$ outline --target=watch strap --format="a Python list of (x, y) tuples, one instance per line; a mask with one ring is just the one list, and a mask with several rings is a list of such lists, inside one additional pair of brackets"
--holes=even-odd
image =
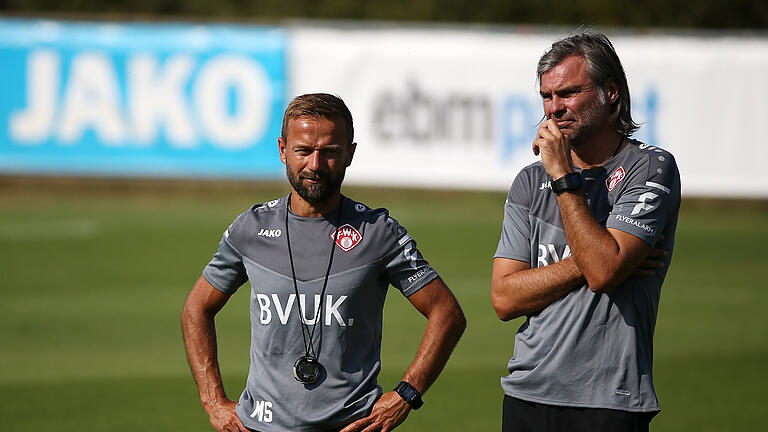
[(414, 410), (418, 410), (423, 404), (420, 392), (410, 384), (405, 381), (401, 381), (393, 390), (398, 393)]
[(573, 190), (582, 188), (583, 185), (580, 173), (573, 172), (572, 173), (568, 173), (556, 180), (553, 180), (551, 184), (551, 188), (554, 193), (559, 193), (568, 190)]

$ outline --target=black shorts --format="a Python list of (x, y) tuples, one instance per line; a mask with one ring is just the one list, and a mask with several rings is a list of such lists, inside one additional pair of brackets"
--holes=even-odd
[(564, 431), (573, 432), (584, 431), (593, 432), (610, 431), (633, 432), (648, 432), (651, 419), (657, 413), (639, 413), (608, 409), (567, 407), (541, 404), (521, 400), (505, 395), (503, 405), (502, 432), (559, 432)]

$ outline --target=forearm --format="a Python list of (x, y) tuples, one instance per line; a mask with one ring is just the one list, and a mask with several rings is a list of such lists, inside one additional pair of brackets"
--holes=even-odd
[(499, 263), (495, 260), (491, 296), (494, 309), (501, 320), (507, 321), (525, 315), (530, 315), (540, 311), (585, 283), (582, 272), (571, 257), (555, 263), (537, 268), (529, 268), (509, 273), (498, 269)]
[(196, 310), (191, 307), (185, 306), (182, 316), (182, 327), (188, 361), (199, 391), (200, 399), (207, 412), (211, 406), (226, 399), (226, 395), (223, 386), (217, 356), (217, 348), (215, 324), (213, 316), (202, 311)]
[(587, 205), (583, 190), (562, 192), (558, 195), (557, 199), (566, 235), (572, 256), (591, 289), (597, 292), (604, 292), (610, 290), (624, 280), (636, 266), (626, 260), (621, 254), (620, 246), (615, 237), (611, 235), (606, 228), (600, 225), (591, 213)]
[[(428, 319), (427, 328), (415, 358), (402, 378), (423, 395), (441, 372), (466, 325), (464, 316), (454, 296), (439, 277), (408, 297), (409, 301)], [(341, 432), (378, 431), (391, 431), (404, 421), (411, 409), (409, 403), (394, 390), (383, 394), (373, 406), (371, 414), (348, 425)]]
[(424, 336), (414, 359), (402, 378), (424, 394), (435, 381), (443, 369), (460, 338), (466, 326), (466, 320), (460, 308), (455, 303), (455, 308), (434, 311), (430, 314)]

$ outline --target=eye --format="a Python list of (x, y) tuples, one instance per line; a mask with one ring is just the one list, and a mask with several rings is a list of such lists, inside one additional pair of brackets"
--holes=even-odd
[(566, 89), (561, 92), (557, 94), (562, 98), (567, 98), (572, 97), (576, 95), (581, 92), (581, 88), (574, 88), (570, 89)]

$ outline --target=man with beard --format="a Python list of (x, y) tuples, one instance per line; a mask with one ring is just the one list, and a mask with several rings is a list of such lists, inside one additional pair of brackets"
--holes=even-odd
[(540, 59), (537, 70), (545, 117), (533, 142), (533, 152), (542, 160), (523, 169), (516, 177), (507, 196), (501, 237), (494, 259), (492, 278), (492, 304), (501, 320), (528, 317), (516, 334), (514, 355), (508, 364), (509, 375), (503, 378), (503, 431), (647, 431), (652, 417), (660, 410), (652, 380), (653, 336), (661, 289), (670, 262), (680, 201), (680, 176), (671, 153), (629, 138), (638, 127), (631, 117), (629, 93), (625, 73), (610, 41), (602, 34), (580, 33), (558, 41)]
[[(465, 318), (454, 296), (417, 249), (415, 241), (385, 209), (372, 209), (341, 194), (341, 185), (354, 154), (352, 115), (342, 100), (329, 94), (309, 94), (296, 97), (285, 111), (278, 147), (291, 187), (291, 194), (264, 204), (256, 204), (237, 218), (224, 234), (217, 251), (190, 292), (182, 312), (182, 325), (189, 363), (198, 387), (201, 401), (216, 431), (390, 431), (404, 421), (410, 410), (422, 406), (421, 397), (441, 371), (465, 327)], [(394, 390), (384, 394), (376, 379), (379, 372), (383, 305), (389, 283), (396, 287), (428, 321), (417, 355)], [(250, 304), (251, 330), (250, 368), (246, 385), (238, 403), (228, 399), (223, 389), (216, 352), (215, 315), (247, 279), (251, 286)]]

